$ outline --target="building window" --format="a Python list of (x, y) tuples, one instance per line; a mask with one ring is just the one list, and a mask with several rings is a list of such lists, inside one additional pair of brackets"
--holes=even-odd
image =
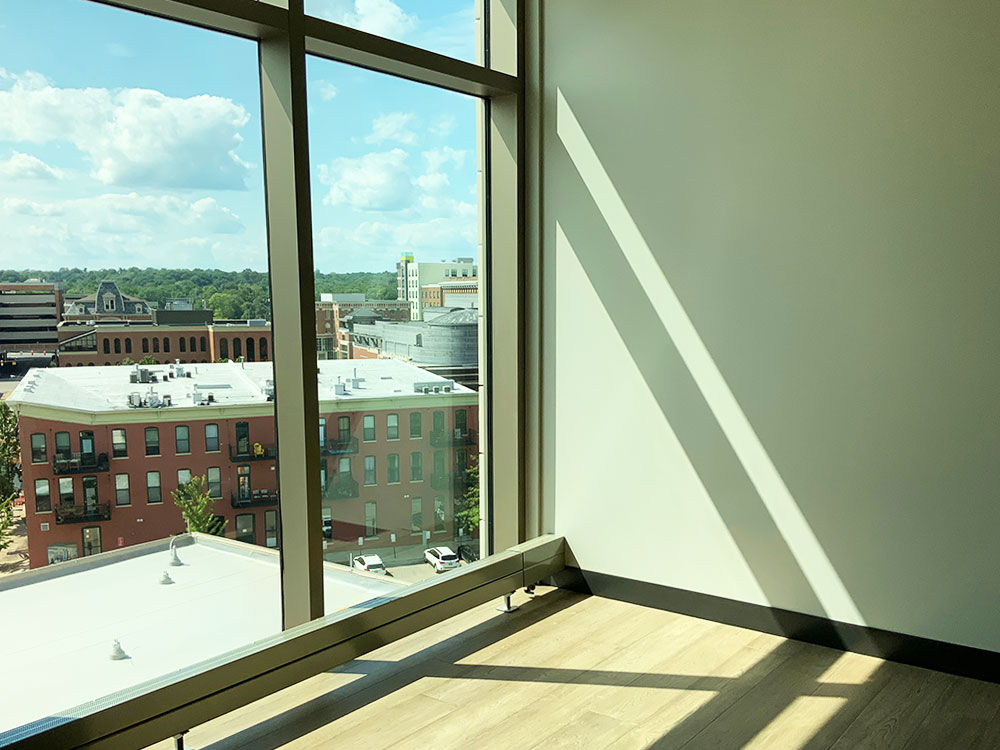
[(152, 337), (153, 353), (159, 353), (160, 349), (160, 340), (156, 337)]
[(102, 340), (102, 349), (104, 354), (110, 354), (110, 341), (107, 337)]
[(389, 454), (387, 457), (387, 480), (389, 484), (397, 484), (400, 482), (399, 467), (399, 454)]
[(123, 428), (116, 428), (112, 430), (112, 453), (113, 457), (118, 458), (127, 457), (127, 449), (126, 430)]
[(242, 501), (247, 501), (251, 499), (252, 495), (252, 489), (250, 479), (250, 465), (239, 465), (237, 469), (238, 487), (237, 485), (238, 499)]
[(375, 456), (366, 456), (364, 459), (364, 484), (370, 486), (376, 484), (376, 479)]
[(200, 352), (207, 352), (207, 340), (205, 336), (201, 336), (199, 340), (199, 348)]
[(95, 447), (94, 432), (87, 430), (79, 432), (81, 461), (85, 464), (90, 465), (96, 464)]
[(144, 432), (145, 438), (145, 456), (156, 456), (160, 455), (159, 436), (158, 428), (154, 427), (146, 427)]
[(122, 350), (121, 339), (116, 337), (114, 340), (114, 350), (115, 354), (121, 354)]
[(445, 470), (445, 456), (444, 451), (435, 449), (433, 459), (433, 473), (436, 475), (443, 475)]
[(236, 444), (237, 455), (242, 456), (248, 456), (250, 453), (250, 449), (249, 426), (248, 422), (238, 422), (235, 424)]
[(34, 464), (43, 463), (47, 463), (47, 456), (46, 435), (41, 433), (36, 433), (30, 435), (31, 453), (31, 462)]
[(423, 481), (422, 456), (422, 452), (412, 452), (411, 455), (410, 465), (411, 471), (411, 481)]
[(228, 360), (229, 354), (228, 340), (222, 337), (219, 341), (219, 358), (224, 360)]
[(319, 432), (320, 444), (321, 448), (326, 448), (326, 440), (325, 436), (326, 430), (326, 417), (319, 417)]
[(414, 439), (422, 437), (422, 414), (419, 412), (411, 412), (409, 416), (409, 435), (411, 439)]
[(208, 467), (206, 474), (207, 486), (209, 496), (217, 499), (222, 497), (221, 480), (221, 471), (220, 467)]
[(399, 440), (399, 435), (398, 414), (387, 414), (387, 440)]
[(175, 432), (176, 454), (186, 454), (190, 453), (189, 427), (186, 425), (179, 425), (175, 427)]
[(68, 460), (72, 457), (70, 432), (57, 432), (55, 435), (55, 459)]
[(182, 335), (179, 339), (179, 352), (186, 353), (186, 340)]
[(82, 478), (82, 492), (83, 502), (85, 509), (94, 509), (98, 502), (97, 476), (86, 476)]
[(101, 538), (101, 528), (98, 526), (92, 526), (82, 528), (83, 552), (83, 556), (88, 556), (98, 554), (102, 551)]
[(74, 491), (74, 481), (72, 477), (60, 477), (58, 480), (59, 502), (61, 506), (71, 506), (75, 504)]
[(47, 548), (47, 564), (53, 564), (78, 558), (78, 545), (73, 542), (63, 542), (50, 545)]
[(162, 502), (160, 479), (160, 473), (157, 471), (150, 471), (146, 473), (147, 501), (148, 504), (157, 504)]
[(411, 533), (416, 534), (421, 534), (423, 525), (422, 499), (418, 497), (411, 498)]
[(338, 419), (338, 441), (342, 442), (346, 442), (350, 440), (350, 418), (347, 416), (340, 416)]
[(464, 470), (468, 468), (468, 453), (466, 449), (458, 449), (456, 452), (456, 459), (455, 463), (456, 469)]
[(467, 432), (467, 411), (464, 409), (457, 409), (454, 416), (456, 434), (464, 436)]
[(206, 452), (217, 452), (220, 450), (219, 441), (219, 431), (218, 424), (211, 423), (205, 425), (205, 436)]
[(115, 475), (116, 506), (125, 506), (130, 505), (129, 484), (129, 475), (125, 473)]
[(347, 477), (351, 475), (351, 462), (349, 457), (340, 457), (338, 465), (338, 473), (343, 477)]
[(189, 339), (189, 353), (196, 353), (196, 337), (192, 335)]
[(36, 479), (34, 483), (35, 506), (36, 512), (46, 512), (51, 510), (51, 503), (49, 479)]
[(190, 483), (192, 477), (192, 473), (190, 469), (179, 469), (177, 472), (177, 483), (178, 489)]
[(261, 337), (259, 340), (259, 357), (261, 361), (266, 361), (268, 358), (268, 343), (266, 337)]
[(255, 515), (251, 513), (246, 514), (238, 514), (236, 517), (236, 540), (250, 544), (256, 544), (255, 525)]
[(242, 339), (237, 336), (233, 338), (232, 347), (233, 355), (234, 359), (239, 360), (242, 356)]
[(276, 510), (266, 510), (264, 514), (265, 530), (265, 546), (271, 548), (276, 548), (278, 545), (277, 527), (278, 519)]
[(143, 337), (141, 340), (141, 348), (143, 353), (149, 353), (149, 341), (147, 337)]
[(445, 504), (445, 500), (443, 496), (436, 496), (434, 500), (434, 532), (442, 532), (446, 530), (446, 526), (445, 521), (446, 517)]
[(246, 359), (251, 362), (255, 361), (255, 354), (254, 339), (251, 337), (247, 337), (246, 342)]
[(365, 415), (363, 418), (363, 440), (366, 442), (371, 442), (376, 440), (375, 423), (375, 417), (372, 415)]
[(131, 338), (125, 338), (124, 343), (125, 353), (128, 354), (132, 353), (132, 345)]
[(378, 531), (376, 520), (376, 503), (371, 501), (365, 503), (365, 537), (370, 539), (377, 537)]
[(163, 349), (164, 353), (170, 353), (170, 339), (167, 337), (163, 337)]

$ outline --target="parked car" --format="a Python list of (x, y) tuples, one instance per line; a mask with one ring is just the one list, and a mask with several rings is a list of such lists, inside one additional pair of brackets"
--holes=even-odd
[(323, 519), (322, 522), (323, 526), (322, 529), (323, 537), (327, 539), (332, 539), (332, 519)]
[(479, 558), (479, 548), (478, 544), (464, 544), (458, 546), (457, 553), (460, 559), (468, 563), (476, 562)]
[(459, 567), (460, 563), (458, 556), (448, 547), (433, 547), (425, 550), (425, 560), (438, 572)]
[(379, 555), (373, 554), (365, 554), (354, 557), (353, 564), (354, 568), (362, 571), (384, 575), (388, 573)]

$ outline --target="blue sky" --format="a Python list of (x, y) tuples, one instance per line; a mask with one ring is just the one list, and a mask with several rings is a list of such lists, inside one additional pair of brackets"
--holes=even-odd
[[(0, 269), (145, 266), (265, 270), (267, 265), (256, 44), (80, 0), (0, 0)], [(476, 253), (476, 104), (474, 99), (328, 61), (311, 58), (307, 67), (315, 264), (322, 271), (393, 270), (400, 252), (415, 252), (417, 259), (434, 260)], [(308, 12), (465, 59), (473, 59), (474, 33), (471, 0), (400, 1), (384, 0), (308, 0)]]

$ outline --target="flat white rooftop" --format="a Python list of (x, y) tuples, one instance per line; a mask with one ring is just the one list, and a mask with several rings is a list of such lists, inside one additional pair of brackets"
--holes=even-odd
[[(273, 380), (273, 367), (271, 362), (227, 363), (142, 366), (157, 382), (130, 382), (137, 368), (129, 366), (38, 368), (29, 370), (8, 398), (11, 405), (43, 406), (95, 413), (130, 411), (129, 396), (135, 392), (145, 399), (151, 389), (159, 399), (168, 396), (173, 407), (191, 406), (205, 402), (211, 393), (213, 406), (242, 406), (268, 403), (268, 382)], [(454, 394), (475, 394), (470, 389), (408, 363), (391, 359), (319, 360), (318, 367), (319, 398), (321, 402), (347, 402), (351, 400), (426, 395), (414, 389), (417, 384), (437, 385), (442, 390), (433, 395), (440, 397), (446, 386)]]
[[(184, 565), (169, 566), (168, 539), (50, 566), (0, 579), (0, 620), (4, 625), (4, 671), (7, 681), (0, 707), (0, 732), (47, 717), (67, 715), (73, 707), (225, 653), (281, 631), (281, 610), (278, 553), (260, 547), (199, 534), (178, 536), (177, 552)], [(326, 563), (324, 574), (325, 613), (329, 614), (369, 600), (399, 592), (406, 584)], [(118, 640), (128, 659), (111, 660), (113, 641)], [(173, 584), (159, 583), (165, 570)]]

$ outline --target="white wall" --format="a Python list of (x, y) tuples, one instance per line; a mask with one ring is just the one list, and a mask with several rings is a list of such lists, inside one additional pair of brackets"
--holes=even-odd
[(968, 0), (901, 3), (721, 0), (544, 0), (541, 13), (542, 140), (541, 231), (543, 310), (542, 483), (549, 529), (565, 535), (579, 566), (592, 570), (1000, 651), (1000, 246), (1000, 44), (1000, 4)]

